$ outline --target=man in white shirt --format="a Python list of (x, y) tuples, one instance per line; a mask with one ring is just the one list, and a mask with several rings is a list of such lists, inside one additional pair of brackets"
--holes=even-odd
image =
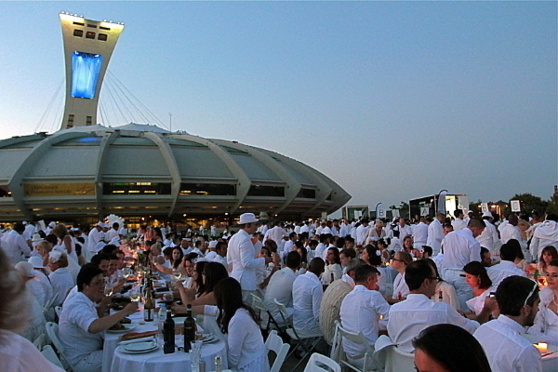
[(363, 245), (365, 241), (368, 234), (369, 224), (369, 220), (365, 218), (361, 220), (361, 224), (356, 228), (355, 236), (355, 240), (357, 245)]
[(346, 273), (342, 276), (340, 280), (336, 280), (328, 286), (323, 295), (320, 307), (320, 311), (319, 322), (321, 331), (326, 342), (331, 345), (334, 337), (335, 329), (335, 320), (340, 321), (340, 310), (342, 301), (347, 294), (354, 288), (355, 284), (354, 280), (356, 268), (364, 264), (361, 260), (352, 258), (347, 264), (346, 269)]
[(90, 262), (93, 256), (98, 253), (97, 248), (98, 244), (104, 239), (104, 234), (103, 229), (104, 223), (98, 222), (90, 231), (88, 235), (87, 246), (85, 250), (85, 257), (87, 262)]
[(491, 280), (493, 288), (497, 288), (502, 281), (506, 278), (513, 275), (521, 276), (526, 277), (526, 273), (515, 265), (514, 261), (517, 257), (517, 251), (515, 247), (511, 245), (507, 244), (503, 244), (500, 249), (500, 255), (501, 261), (497, 264), (488, 268), (487, 269), (487, 273)]
[(216, 255), (213, 260), (213, 262), (217, 262), (222, 264), (226, 267), (228, 272), (229, 270), (229, 266), (226, 258), (227, 254), (227, 243), (222, 241), (218, 241), (215, 248)]
[(510, 214), (508, 217), (508, 223), (503, 226), (500, 230), (502, 244), (506, 243), (511, 239), (515, 239), (521, 242), (521, 234), (517, 226), (519, 220), (518, 216), (514, 214)]
[(420, 260), (410, 263), (405, 273), (405, 279), (410, 291), (406, 300), (393, 304), (389, 312), (389, 318), (387, 327), (388, 333), (392, 341), (397, 344), (399, 349), (405, 352), (413, 352), (412, 340), (424, 329), (432, 325), (446, 323), (458, 325), (472, 334), (479, 325), (476, 321), (469, 320), (461, 315), (451, 306), (443, 302), (435, 302), (430, 299), (436, 292), (436, 285), (441, 278), (437, 278), (433, 269), (426, 260)]
[(278, 248), (278, 252), (282, 252), (284, 244), (283, 239), (284, 236), (288, 236), (287, 232), (281, 227), (281, 223), (277, 222), (274, 227), (270, 229), (265, 233), (263, 241), (265, 242), (268, 238), (276, 242)]
[(429, 225), (426, 223), (427, 221), (425, 217), (421, 217), (418, 224), (414, 226), (413, 231), (413, 247), (420, 250), (424, 244), (426, 245), (428, 238), (428, 229)]
[(398, 221), (398, 224), (392, 229), (399, 231), (399, 239), (404, 240), (406, 236), (412, 235), (412, 230), (410, 226), (406, 224), (405, 218), (401, 217), (400, 217)]
[(23, 260), (23, 256), (31, 256), (31, 248), (30, 243), (26, 241), (22, 235), (25, 229), (24, 225), (20, 223), (16, 223), (13, 227), (8, 233), (4, 234), (0, 240), (0, 246), (8, 258), (11, 265), (14, 266), (19, 262)]
[(309, 268), (306, 273), (297, 277), (293, 283), (293, 305), (294, 309), (293, 320), (293, 324), (296, 331), (302, 336), (320, 336), (321, 334), (319, 323), (320, 306), (323, 295), (322, 283), (320, 282), (319, 277), (323, 272), (325, 268), (325, 263), (321, 258), (317, 257), (310, 261)]
[(453, 285), (458, 296), (461, 309), (466, 309), (466, 301), (472, 297), (472, 292), (471, 288), (465, 281), (462, 268), (468, 263), (472, 261), (481, 261), (480, 246), (479, 242), (474, 238), (481, 234), (485, 227), (484, 221), (475, 218), (470, 220), (468, 227), (464, 229), (451, 232), (447, 234), (442, 243), (444, 252), (444, 256), (442, 260), (443, 279)]
[(445, 236), (443, 232), (443, 227), (442, 223), (443, 223), (445, 219), (445, 215), (442, 213), (437, 213), (436, 217), (428, 226), (428, 236), (426, 245), (430, 246), (433, 250), (433, 255), (435, 256), (439, 254), (441, 249), (441, 242)]
[(241, 227), (237, 233), (233, 235), (229, 241), (227, 252), (227, 261), (231, 267), (231, 271), (230, 276), (236, 279), (241, 285), (243, 293), (243, 299), (246, 303), (251, 304), (251, 293), (257, 289), (256, 276), (257, 269), (265, 270), (266, 258), (262, 257), (258, 257), (254, 245), (251, 240), (251, 236), (256, 232), (258, 220), (253, 213), (245, 213), (240, 216), (239, 224)]
[(538, 372), (542, 371), (541, 354), (534, 346), (531, 341), (524, 337), (526, 327), (533, 326), (539, 303), (539, 292), (537, 283), (523, 277), (512, 276), (503, 280), (496, 292), (496, 300), (499, 306), (500, 316), (496, 319), (483, 324), (475, 331), (474, 336), (482, 346), (493, 371), (513, 371)]
[[(390, 306), (383, 297), (377, 290), (377, 286), (379, 271), (375, 268), (368, 265), (362, 265), (357, 268), (355, 272), (355, 287), (350, 293), (346, 295), (342, 302), (340, 312), (341, 326), (350, 332), (357, 333), (361, 332), (368, 342), (370, 347), (373, 349), (379, 333), (380, 328), (379, 321), (379, 316), (383, 316), (386, 320), (389, 314)], [(366, 346), (358, 344), (346, 339), (342, 339), (343, 349), (349, 358), (356, 359), (362, 359), (362, 355), (366, 352)]]
[(288, 310), (292, 313), (293, 303), (292, 296), (293, 284), (297, 276), (296, 272), (300, 266), (301, 261), (301, 257), (299, 253), (295, 251), (291, 251), (286, 256), (286, 267), (276, 272), (272, 275), (268, 285), (267, 285), (264, 298), (264, 304), (269, 311), (276, 322), (282, 323), (282, 319), (274, 300), (276, 300), (285, 305)]
[[(96, 372), (101, 371), (102, 363), (103, 332), (114, 325), (123, 318), (137, 311), (137, 303), (130, 303), (122, 310), (109, 316), (100, 317), (99, 313), (104, 314), (109, 297), (104, 302), (104, 283), (102, 271), (96, 266), (92, 264), (86, 264), (81, 269), (77, 278), (78, 293), (66, 302), (60, 316), (58, 336), (65, 349), (64, 353), (73, 370), (83, 372)], [(99, 302), (103, 303), (98, 309), (95, 304)]]
[(463, 211), (460, 209), (456, 209), (454, 212), (455, 220), (452, 221), (452, 225), (455, 231), (461, 230), (466, 228), (467, 226), (467, 222), (463, 219), (464, 215)]
[(479, 242), (481, 246), (486, 248), (492, 252), (499, 247), (500, 237), (499, 239), (498, 231), (491, 221), (493, 220), (493, 216), (491, 212), (488, 211), (484, 213), (482, 217), (485, 223), (485, 228), (482, 233), (475, 238)]

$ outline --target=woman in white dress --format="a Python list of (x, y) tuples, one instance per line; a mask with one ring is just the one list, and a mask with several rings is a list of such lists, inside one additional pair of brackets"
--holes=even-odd
[(540, 299), (539, 310), (536, 317), (534, 326), (529, 329), (527, 333), (537, 335), (541, 339), (537, 341), (544, 341), (554, 343), (558, 340), (558, 258), (550, 262), (546, 268), (546, 278), (548, 286), (542, 289), (539, 294)]
[(412, 257), (409, 252), (402, 251), (398, 251), (394, 256), (391, 261), (391, 265), (398, 273), (394, 280), (393, 287), (393, 292), (392, 297), (385, 299), (391, 304), (400, 301), (404, 300), (410, 292), (408, 286), (405, 281), (405, 274), (406, 268), (412, 261)]
[(488, 275), (485, 267), (479, 261), (473, 261), (464, 266), (463, 270), (465, 273), (465, 282), (472, 288), (473, 298), (466, 301), (467, 306), (470, 310), (470, 312), (464, 311), (464, 315), (470, 319), (477, 320), (481, 320), (485, 321), (491, 313), (486, 314), (488, 310), (485, 305), (486, 298), (490, 295), (491, 292), (495, 292), (497, 290), (492, 285), (492, 281)]
[(253, 309), (242, 302), (242, 293), (240, 284), (234, 278), (230, 277), (218, 282), (214, 289), (214, 293), (217, 301), (217, 306), (195, 306), (194, 312), (202, 312), (206, 315), (210, 315), (217, 316), (217, 321), (223, 333), (227, 335), (228, 351), (228, 365), (230, 369), (239, 372), (269, 372), (269, 364), (267, 356), (267, 350), (257, 321), (257, 317)]
[(336, 247), (328, 248), (326, 256), (326, 264), (324, 273), (322, 275), (321, 282), (326, 285), (330, 284), (335, 280), (340, 279), (343, 273), (343, 270), (340, 262), (339, 251)]

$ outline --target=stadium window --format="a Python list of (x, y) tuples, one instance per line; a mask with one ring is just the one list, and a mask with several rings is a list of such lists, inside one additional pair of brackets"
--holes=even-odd
[(107, 41), (107, 37), (108, 38), (107, 34), (101, 33), (99, 33), (98, 36), (98, 40), (103, 41)]
[(74, 29), (73, 34), (73, 36), (79, 37), (83, 37), (83, 30), (78, 29)]
[(86, 38), (91, 39), (95, 39), (95, 32), (89, 31), (87, 31), (86, 34)]

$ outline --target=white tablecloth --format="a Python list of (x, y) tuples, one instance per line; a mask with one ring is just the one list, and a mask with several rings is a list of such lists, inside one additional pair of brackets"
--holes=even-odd
[[(155, 351), (143, 354), (128, 354), (121, 352), (119, 347), (115, 351), (110, 371), (115, 372), (187, 372), (191, 371), (190, 354), (178, 350), (174, 353), (168, 354), (164, 354), (162, 348), (159, 348)], [(201, 350), (202, 359), (206, 364), (206, 371), (214, 370), (214, 361), (216, 356), (221, 356), (223, 363), (223, 369), (228, 367), (225, 343), (220, 340), (213, 343), (204, 343)], [(177, 344), (180, 344), (177, 339)]]

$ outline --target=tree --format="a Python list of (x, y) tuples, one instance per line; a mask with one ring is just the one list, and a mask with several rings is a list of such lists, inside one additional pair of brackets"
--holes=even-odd
[[(540, 197), (533, 195), (529, 193), (524, 193), (522, 194), (517, 194), (513, 196), (510, 200), (520, 200), (521, 212), (523, 214), (530, 214), (533, 210), (537, 211), (541, 215), (546, 211), (550, 201), (543, 201)], [(511, 211), (511, 209), (504, 212), (508, 215)]]
[(549, 201), (546, 209), (546, 213), (551, 214), (557, 214), (558, 216), (558, 193), (554, 193)]

